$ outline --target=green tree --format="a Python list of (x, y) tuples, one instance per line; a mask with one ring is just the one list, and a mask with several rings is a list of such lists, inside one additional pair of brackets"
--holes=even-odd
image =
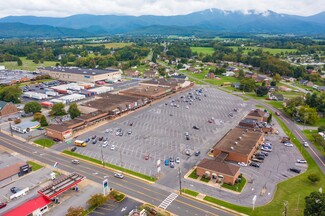
[(272, 113), (270, 113), (267, 119), (267, 123), (270, 123), (272, 120)]
[(27, 113), (31, 113), (35, 114), (36, 113), (40, 113), (42, 108), (40, 104), (38, 102), (32, 101), (27, 103), (26, 103), (24, 107), (24, 112)]
[(17, 64), (18, 66), (22, 66), (22, 64), (23, 64), (21, 59), (19, 58), (17, 58)]
[(245, 78), (241, 80), (240, 83), (240, 87), (239, 89), (244, 91), (246, 92), (250, 92), (254, 91), (254, 90), (256, 87), (256, 83), (254, 79), (249, 78)]
[(271, 86), (276, 86), (276, 84), (277, 84), (275, 80), (272, 80), (270, 83)]
[(312, 125), (316, 123), (319, 119), (317, 112), (315, 108), (312, 108), (307, 105), (303, 106), (301, 106), (298, 110), (298, 115), (301, 120), (306, 124), (306, 123)]
[(315, 173), (312, 173), (308, 175), (308, 180), (312, 182), (313, 184), (319, 181), (320, 181), (320, 176), (319, 175)]
[(81, 115), (81, 113), (79, 109), (78, 110), (78, 105), (76, 103), (72, 103), (74, 104), (71, 104), (68, 110), (68, 114), (69, 113), (71, 118), (73, 119)]
[(67, 212), (66, 216), (82, 216), (84, 211), (84, 208), (80, 206), (78, 207), (70, 207), (67, 211)]
[(325, 126), (322, 126), (318, 127), (318, 132), (324, 132), (325, 130)]
[(36, 121), (40, 122), (43, 115), (43, 114), (40, 113), (40, 112), (36, 112), (38, 113), (35, 113), (33, 117), (35, 121)]
[(281, 81), (281, 77), (280, 74), (276, 73), (273, 78), (276, 82), (280, 82)]
[(22, 95), (22, 91), (20, 87), (18, 86), (7, 86), (0, 89), (0, 100), (2, 100), (8, 102), (16, 103), (20, 103), (20, 96)]
[(43, 114), (40, 120), (40, 123), (42, 127), (47, 126), (48, 126), (48, 123), (46, 118)]
[(243, 70), (241, 70), (243, 69), (239, 70), (238, 77), (238, 79), (243, 79), (245, 75)]
[(266, 95), (268, 92), (268, 88), (265, 86), (261, 86), (257, 88), (256, 87), (256, 92), (257, 96), (261, 97)]
[(306, 203), (304, 211), (304, 215), (307, 216), (318, 216), (325, 215), (325, 193), (316, 192), (312, 192), (309, 196), (305, 197), (305, 203)]
[(95, 194), (91, 196), (91, 197), (87, 202), (87, 204), (93, 207), (96, 207), (101, 205), (105, 203), (107, 199), (103, 194), (99, 193), (100, 194)]
[(67, 114), (64, 108), (64, 104), (62, 103), (56, 103), (58, 104), (54, 104), (51, 110), (50, 114), (54, 116), (60, 116), (65, 115)]

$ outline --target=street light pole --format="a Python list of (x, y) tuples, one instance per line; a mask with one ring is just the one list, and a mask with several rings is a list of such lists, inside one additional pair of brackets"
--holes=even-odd
[(10, 127), (11, 136), (13, 136), (12, 126), (11, 125), (11, 121), (9, 121)]
[(104, 162), (103, 153), (102, 144), (100, 144), (101, 146), (101, 151), (102, 165), (104, 169), (105, 164), (104, 166)]
[(181, 170), (179, 166), (178, 170), (179, 178), (179, 186), (180, 196), (182, 193), (181, 180)]

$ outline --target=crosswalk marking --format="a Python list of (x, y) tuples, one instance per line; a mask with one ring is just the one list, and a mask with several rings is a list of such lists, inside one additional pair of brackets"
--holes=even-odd
[(166, 209), (178, 196), (178, 194), (172, 193), (158, 206), (161, 208)]

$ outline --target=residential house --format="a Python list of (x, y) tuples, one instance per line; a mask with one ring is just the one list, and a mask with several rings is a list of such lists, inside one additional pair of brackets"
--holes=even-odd
[(144, 77), (147, 78), (154, 78), (159, 76), (159, 73), (156, 71), (145, 71), (144, 73)]
[(187, 69), (189, 71), (195, 73), (202, 73), (202, 71), (196, 68), (191, 67)]
[(4, 116), (17, 113), (18, 111), (17, 107), (14, 104), (3, 101), (0, 101), (0, 116)]
[(282, 79), (283, 80), (287, 82), (295, 82), (296, 79), (292, 77), (287, 76), (283, 76), (281, 77)]
[(286, 86), (279, 86), (278, 89), (280, 91), (289, 92), (292, 90)]
[(246, 78), (251, 78), (255, 80), (257, 78), (257, 74), (252, 72), (246, 72), (244, 76)]
[(140, 72), (136, 70), (137, 71), (131, 70), (125, 70), (124, 72), (125, 76), (132, 77), (136, 77), (140, 76)]
[(318, 86), (317, 90), (323, 92), (325, 92), (325, 86)]
[(226, 71), (226, 73), (222, 73), (223, 76), (231, 77), (235, 76), (235, 72), (231, 71)]

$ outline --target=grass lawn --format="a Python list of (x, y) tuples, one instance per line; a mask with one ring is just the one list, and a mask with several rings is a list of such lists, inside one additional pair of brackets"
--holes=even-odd
[(200, 181), (206, 182), (206, 183), (210, 181), (211, 180), (203, 177), (201, 177)]
[[(136, 172), (132, 170), (126, 169), (122, 167), (121, 167), (111, 164), (105, 162), (105, 166), (113, 169), (121, 171), (125, 173), (127, 173), (131, 175), (136, 176), (143, 179), (153, 182), (155, 182), (157, 179), (154, 177), (148, 176), (141, 173)], [(66, 150), (64, 150), (63, 153), (69, 155), (86, 160), (88, 160), (88, 161), (102, 165), (102, 161), (86, 156), (73, 152)]]
[(47, 138), (41, 138), (36, 140), (35, 139), (34, 143), (41, 145), (41, 146), (49, 148), (50, 147), (56, 144), (57, 143), (52, 140)]
[[(285, 52), (289, 53), (291, 52), (295, 52), (298, 50), (296, 49), (279, 49), (265, 48), (253, 46), (245, 46), (243, 51), (244, 54), (248, 54), (248, 53), (261, 48), (264, 52), (269, 52), (269, 53), (274, 55), (277, 54), (281, 54), (281, 52), (285, 53)], [(237, 46), (230, 46), (230, 48), (232, 48), (235, 52), (237, 51), (239, 47)]]
[(199, 193), (195, 191), (187, 189), (182, 189), (182, 192), (189, 195), (196, 197)]
[(36, 171), (42, 168), (43, 168), (43, 166), (34, 162), (31, 161), (27, 161), (27, 162), (31, 167), (32, 165), (32, 171)]
[(209, 54), (209, 55), (213, 54), (214, 50), (212, 47), (190, 47), (193, 53), (194, 52), (205, 54)]
[(318, 133), (317, 130), (304, 130), (302, 131), (308, 140), (314, 144), (314, 145), (321, 154), (322, 152), (322, 154), (325, 158), (325, 152), (322, 147), (322, 146), (315, 142), (313, 136), (311, 136), (315, 133)]
[(320, 118), (319, 120), (314, 126), (320, 127), (321, 126), (325, 126), (325, 118)]
[(193, 171), (188, 177), (190, 178), (197, 179), (199, 176), (196, 175), (196, 169), (194, 170)]
[(21, 58), (23, 64), (22, 66), (18, 66), (16, 61), (12, 62), (1, 62), (1, 65), (3, 65), (7, 68), (5, 69), (13, 70), (17, 69), (21, 70), (34, 71), (39, 67), (43, 67), (55, 66), (57, 62), (53, 61), (45, 61), (42, 63), (37, 64), (35, 63), (31, 60), (27, 60), (26, 57), (20, 57), (20, 60)]
[(267, 101), (267, 103), (271, 105), (277, 109), (279, 109), (279, 110), (283, 109), (283, 102), (279, 101), (270, 100), (272, 101)]
[(45, 79), (41, 80), (33, 81), (20, 83), (17, 85), (21, 86), (25, 86), (28, 85), (35, 84), (43, 82), (47, 82), (55, 80), (53, 79)]
[(240, 183), (236, 183), (235, 185), (223, 184), (222, 183), (222, 187), (227, 188), (227, 189), (239, 192), (241, 192), (244, 187), (246, 184), (246, 178), (245, 180), (244, 176), (242, 176), (242, 179)]

